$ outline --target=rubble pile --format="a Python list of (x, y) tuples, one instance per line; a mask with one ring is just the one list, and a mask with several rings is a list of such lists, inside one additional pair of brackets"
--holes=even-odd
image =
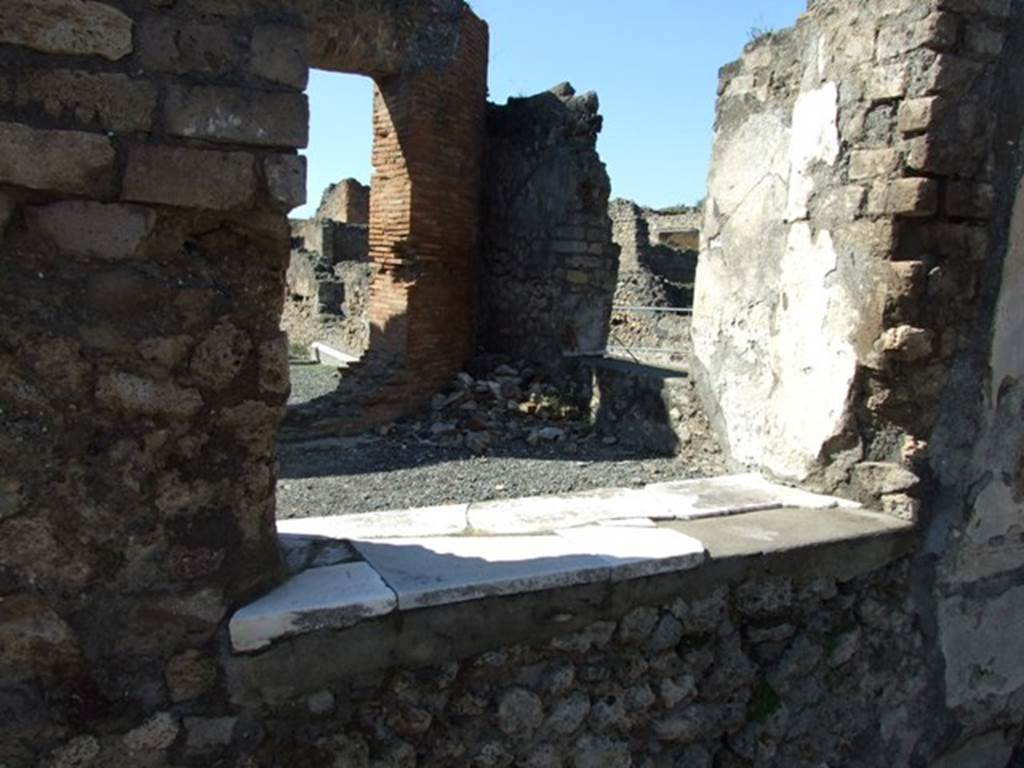
[[(446, 390), (434, 396), (429, 410), (412, 419), (381, 427), (380, 434), (414, 439), (427, 444), (445, 447), (464, 447), (477, 454), (482, 454), (499, 444), (524, 441), (528, 446), (558, 445), (568, 453), (575, 452), (580, 444), (599, 439), (586, 411), (579, 403), (589, 400), (573, 382), (552, 382), (523, 361), (512, 363), (502, 356), (485, 356), (472, 361), (467, 371), (460, 372)], [(606, 437), (601, 440), (605, 445), (615, 444), (615, 437)]]

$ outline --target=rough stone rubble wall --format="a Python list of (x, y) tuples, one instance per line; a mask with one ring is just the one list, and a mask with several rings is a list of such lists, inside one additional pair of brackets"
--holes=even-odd
[(480, 285), (480, 347), (551, 368), (562, 367), (564, 353), (600, 351), (604, 349), (617, 269), (618, 249), (611, 241), (611, 225), (607, 215), (610, 184), (595, 147), (601, 125), (596, 94), (577, 95), (567, 84), (548, 92), (490, 108), (485, 173), (482, 266)]
[[(35, 765), (50, 749), (82, 732), (129, 730), (148, 714), (166, 708), (185, 687), (215, 680), (219, 629), (231, 606), (270, 586), (280, 575), (274, 536), (275, 434), (288, 390), (287, 348), (279, 327), (289, 237), (286, 212), (304, 200), (304, 165), (294, 149), (306, 143), (304, 32), (287, 10), (204, 12), (205, 3), (180, 2), (167, 11), (142, 3), (7, 0), (0, 7), (0, 286), (0, 761), (9, 766)], [(120, 764), (134, 764), (129, 739)]]
[[(905, 602), (909, 568), (905, 560), (867, 576), (783, 575), (752, 571), (730, 585), (725, 577), (712, 584), (686, 575), (662, 602), (629, 607), (617, 618), (588, 621), (557, 633), (539, 615), (534, 627), (513, 632), (536, 637), (484, 653), (408, 669), (377, 670), (367, 661), (377, 655), (370, 650), (351, 659), (333, 652), (331, 639), (310, 637), (265, 658), (244, 659), (230, 675), (234, 697), (260, 709), (263, 722), (276, 724), (277, 737), (249, 747), (256, 764), (332, 764), (353, 768), (394, 766), (486, 766), (654, 768), (661, 766), (773, 766), (801, 768), (824, 765), (906, 766), (927, 723), (927, 673), (921, 629)], [(407, 651), (429, 660), (437, 648), (468, 643), (448, 636), (459, 624), (442, 620)], [(290, 659), (322, 657), (319, 674), (296, 673)], [(495, 606), (495, 634), (501, 633), (500, 607)]]

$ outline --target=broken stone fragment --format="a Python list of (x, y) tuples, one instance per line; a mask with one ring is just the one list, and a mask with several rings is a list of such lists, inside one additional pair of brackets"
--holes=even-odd
[(907, 491), (917, 486), (920, 481), (917, 475), (898, 464), (885, 462), (862, 462), (854, 467), (853, 476), (854, 482), (872, 496), (879, 496)]
[(934, 346), (934, 333), (929, 330), (918, 328), (908, 325), (902, 325), (897, 327), (886, 330), (879, 339), (878, 344), (881, 352), (891, 358), (903, 362), (913, 362), (927, 357), (932, 353)]

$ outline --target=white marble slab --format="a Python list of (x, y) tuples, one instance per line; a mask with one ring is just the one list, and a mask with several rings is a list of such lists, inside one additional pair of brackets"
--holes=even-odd
[(342, 539), (373, 539), (403, 537), (451, 536), (465, 533), (467, 526), (467, 503), (423, 508), (314, 518), (301, 518), (277, 520), (277, 533)]
[(350, 354), (334, 348), (321, 342), (314, 342), (310, 347), (310, 355), (311, 361), (327, 365), (335, 366), (344, 368), (352, 363), (357, 362), (359, 358)]
[(666, 518), (669, 514), (665, 500), (640, 489), (606, 489), (572, 495), (532, 497), (470, 504), (468, 516), (471, 531), (478, 534), (501, 535), (526, 534), (553, 531), (560, 528), (592, 524), (604, 520), (638, 518)]
[(596, 555), (579, 553), (579, 548), (567, 539), (556, 535), (490, 537), (479, 536), (352, 541), (353, 545), (378, 572), (397, 595), (399, 608), (403, 610), (460, 602), (492, 596), (523, 593), (607, 580), (610, 574), (607, 561)]
[(605, 561), (611, 567), (611, 581), (619, 581), (690, 569), (699, 566), (706, 558), (706, 550), (702, 543), (696, 539), (671, 529), (614, 527), (598, 525), (557, 531), (558, 535), (570, 542), (577, 551), (594, 555)]
[(818, 495), (772, 483), (758, 474), (747, 474), (715, 477), (648, 485), (645, 490), (660, 501), (669, 511), (668, 519), (685, 520), (775, 509), (788, 506), (821, 509), (842, 507), (847, 508), (859, 508), (856, 503), (833, 497)]
[(239, 652), (256, 651), (286, 636), (328, 628), (337, 629), (351, 626), (365, 619), (386, 614), (397, 608), (396, 595), (372, 568), (363, 561), (305, 571), (295, 576), (265, 596), (237, 611), (229, 621), (229, 632), (233, 649)]
[(646, 528), (657, 528), (658, 524), (653, 520), (649, 518), (623, 518), (619, 519), (602, 520), (595, 523), (599, 526), (605, 527)]

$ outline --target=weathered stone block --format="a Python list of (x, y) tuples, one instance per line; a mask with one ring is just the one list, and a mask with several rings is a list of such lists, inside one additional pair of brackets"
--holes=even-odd
[(890, 64), (876, 67), (869, 76), (865, 89), (865, 95), (868, 100), (874, 101), (901, 98), (906, 94), (909, 77), (909, 71), (906, 63), (899, 62), (894, 64)]
[(72, 70), (31, 71), (18, 84), (15, 100), (18, 105), (40, 104), (48, 114), (57, 117), (71, 115), (77, 122), (94, 123), (113, 131), (146, 131), (151, 128), (156, 104), (156, 88), (151, 83), (115, 73), (91, 73)]
[(92, 0), (6, 0), (0, 6), (0, 42), (28, 47), (50, 54), (88, 55), (93, 54), (112, 60), (119, 60), (133, 51), (132, 34), (133, 23), (130, 18), (112, 6)]
[(953, 54), (944, 53), (939, 55), (923, 80), (921, 84), (925, 91), (919, 95), (925, 95), (941, 93), (960, 94), (967, 92), (982, 73), (984, 68), (981, 63)]
[(897, 149), (888, 148), (886, 149), (856, 150), (851, 153), (849, 172), (849, 177), (851, 181), (861, 180), (874, 177), (893, 175), (899, 168), (901, 160), (901, 154)]
[(68, 201), (40, 207), (26, 208), (26, 216), (30, 226), (52, 242), (61, 252), (70, 255), (115, 260), (129, 259), (135, 254), (143, 240), (152, 230), (156, 218), (153, 212), (141, 207), (80, 201)]
[(140, 59), (147, 70), (170, 72), (178, 74), (197, 73), (213, 76), (222, 76), (233, 72), (240, 62), (245, 62), (248, 54), (248, 40), (243, 33), (205, 21), (199, 22), (161, 14), (148, 16), (140, 26), (139, 35)]
[(959, 26), (959, 19), (949, 13), (931, 13), (925, 20), (910, 24), (900, 23), (885, 27), (879, 31), (876, 48), (876, 56), (879, 61), (895, 58), (919, 47), (946, 48), (956, 44)]
[(38, 130), (16, 123), (0, 123), (0, 182), (33, 189), (58, 191), (102, 197), (110, 193), (113, 180), (115, 152), (108, 137), (97, 134), (70, 131)]
[(905, 134), (926, 131), (931, 124), (941, 104), (939, 97), (932, 96), (905, 100), (901, 103), (898, 113), (898, 129)]
[(173, 86), (169, 90), (165, 103), (164, 114), (165, 129), (172, 135), (188, 138), (263, 146), (304, 147), (308, 140), (308, 104), (304, 94), (270, 92), (218, 87), (191, 87)]
[(267, 181), (269, 193), (272, 199), (286, 209), (290, 209), (303, 205), (306, 201), (306, 173), (307, 165), (305, 156), (293, 155), (275, 155), (264, 159), (264, 170)]
[(889, 215), (913, 217), (929, 216), (937, 212), (939, 187), (937, 180), (924, 178), (899, 179), (887, 184), (883, 183), (877, 184), (873, 187), (869, 196), (869, 212), (875, 215)]
[[(904, 362), (913, 362), (928, 357), (934, 349), (934, 333), (927, 329), (917, 328), (907, 325), (903, 325), (888, 329), (881, 336), (878, 343), (879, 351), (889, 357)], [(902, 487), (894, 490), (904, 490)]]
[(861, 462), (853, 468), (853, 480), (869, 493), (876, 496), (898, 493), (912, 489), (920, 483), (919, 478), (912, 472), (897, 464), (884, 462)]
[(949, 181), (946, 191), (946, 213), (952, 217), (961, 218), (988, 218), (992, 213), (995, 192), (993, 186), (989, 184), (982, 184), (960, 181)]
[(137, 146), (130, 151), (125, 175), (123, 198), (127, 200), (184, 207), (223, 210), (250, 207), (255, 194), (255, 178), (254, 159), (250, 154), (152, 146)]
[(252, 53), (251, 70), (258, 76), (268, 81), (293, 86), (299, 89), (304, 89), (308, 81), (309, 68), (308, 63), (309, 54), (307, 42), (308, 38), (304, 30), (291, 27), (277, 26), (260, 26), (254, 30), (252, 42)]

